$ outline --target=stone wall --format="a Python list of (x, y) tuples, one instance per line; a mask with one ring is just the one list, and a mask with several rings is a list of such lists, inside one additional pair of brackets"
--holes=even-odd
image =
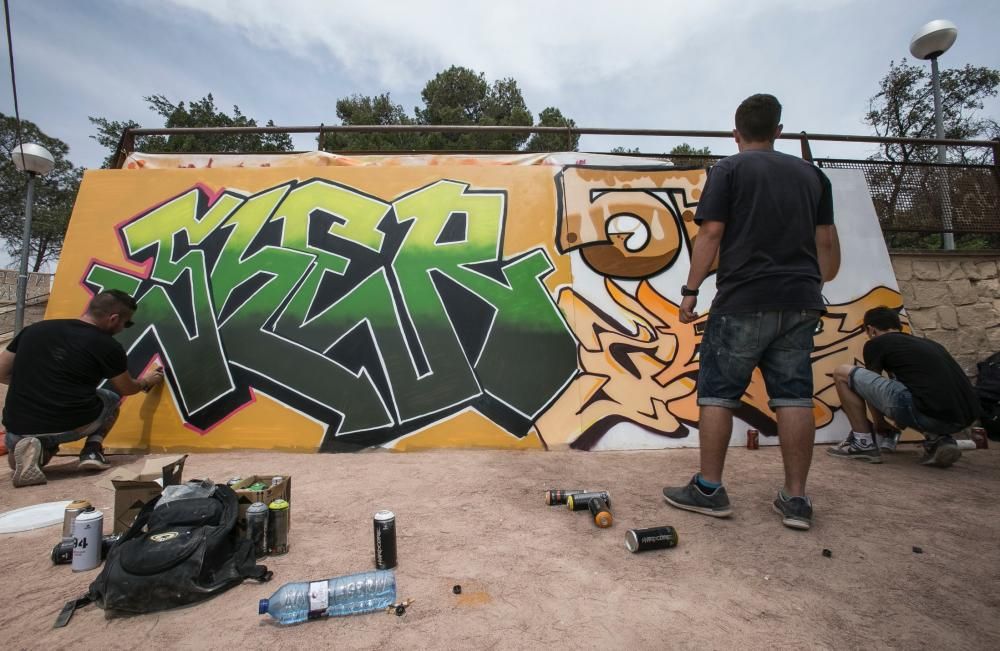
[(1000, 252), (977, 252), (973, 254), (962, 252), (890, 252), (892, 263), (914, 331), (939, 343), (949, 350), (970, 377), (976, 375), (976, 362), (995, 352), (1000, 351), (1000, 279), (998, 275), (998, 260)]
[[(29, 273), (26, 294), (25, 325), (38, 321), (43, 318), (52, 283), (53, 275), (48, 273)], [(0, 270), (0, 341), (10, 337), (14, 328), (15, 309), (16, 305), (17, 270)]]

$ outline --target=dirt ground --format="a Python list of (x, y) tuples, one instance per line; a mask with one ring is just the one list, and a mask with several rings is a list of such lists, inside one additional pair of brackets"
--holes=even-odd
[[(687, 481), (696, 465), (698, 451), (572, 452), (452, 451), (305, 455), (240, 452), (190, 455), (185, 478), (277, 473), (293, 476), (291, 552), (265, 561), (275, 574), (270, 584), (248, 582), (202, 604), (163, 613), (109, 620), (92, 604), (77, 612), (67, 628), (51, 629), (63, 602), (82, 594), (100, 570), (78, 573), (51, 563), (48, 553), (61, 534), (58, 526), (0, 537), (5, 606), (0, 613), (5, 649), (288, 648), (662, 649), (667, 648), (1000, 648), (1000, 550), (1000, 508), (1000, 450), (970, 451), (950, 470), (920, 467), (912, 446), (877, 466), (831, 458), (817, 448), (809, 487), (818, 516), (811, 532), (785, 529), (769, 505), (782, 479), (780, 455), (776, 448), (732, 449), (726, 478), (736, 514), (726, 521), (679, 511), (663, 504), (661, 486)], [(280, 626), (257, 614), (257, 602), (288, 581), (324, 579), (373, 567), (372, 514), (383, 507), (396, 511), (398, 524), (398, 598), (416, 599), (403, 617), (381, 613)], [(13, 490), (5, 463), (0, 471), (0, 511), (56, 500), (89, 499), (106, 513), (105, 530), (110, 533), (113, 492), (94, 486), (102, 474), (79, 474), (73, 458), (60, 457), (48, 468), (49, 484)], [(550, 488), (609, 489), (616, 521), (611, 529), (597, 529), (587, 515), (544, 505), (543, 490)], [(623, 545), (628, 527), (668, 524), (677, 528), (681, 543), (675, 548), (631, 555)], [(113, 456), (115, 466), (141, 463), (141, 456)]]

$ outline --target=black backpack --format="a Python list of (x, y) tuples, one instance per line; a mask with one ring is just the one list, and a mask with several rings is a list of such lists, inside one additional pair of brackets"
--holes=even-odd
[(109, 551), (104, 567), (83, 598), (68, 602), (56, 623), (56, 627), (65, 626), (75, 609), (91, 601), (106, 609), (108, 615), (147, 613), (195, 603), (227, 590), (249, 578), (266, 581), (272, 576), (264, 565), (256, 565), (251, 541), (240, 534), (237, 527), (238, 501), (235, 492), (227, 486), (218, 484), (210, 497), (175, 500), (157, 509), (158, 498), (145, 505), (130, 528)]
[(978, 372), (976, 390), (982, 409), (981, 422), (989, 437), (994, 440), (1000, 440), (1000, 351), (977, 364)]

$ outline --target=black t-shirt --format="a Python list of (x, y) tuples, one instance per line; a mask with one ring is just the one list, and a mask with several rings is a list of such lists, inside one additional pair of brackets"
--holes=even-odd
[(979, 411), (976, 393), (965, 373), (943, 346), (931, 340), (899, 332), (890, 332), (875, 337), (866, 343), (863, 352), (865, 367), (877, 373), (887, 371), (908, 388), (913, 396), (916, 408), (923, 414), (960, 428), (970, 425), (978, 416)]
[(116, 376), (127, 370), (127, 353), (118, 341), (95, 326), (77, 319), (46, 320), (26, 327), (6, 347), (15, 354), (12, 377), (3, 411), (3, 423), (8, 430), (17, 435), (36, 435), (68, 431), (93, 422), (101, 414), (102, 404), (96, 393), (96, 388), (104, 379)]
[(808, 309), (825, 310), (821, 294), (822, 280), (816, 251), (815, 230), (817, 226), (834, 224), (830, 181), (819, 169), (804, 160), (776, 151), (751, 150), (725, 158), (711, 168), (696, 213), (696, 221), (719, 221), (726, 224), (720, 247), (720, 262), (716, 277), (717, 292), (711, 308), (712, 313), (728, 313), (764, 310)]

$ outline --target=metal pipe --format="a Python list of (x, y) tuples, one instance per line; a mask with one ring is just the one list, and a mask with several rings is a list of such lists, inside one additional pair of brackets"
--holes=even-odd
[[(439, 125), (323, 125), (319, 126), (261, 127), (194, 127), (172, 128), (138, 128), (125, 131), (135, 136), (167, 135), (234, 134), (307, 133), (344, 133), (398, 132), (407, 133), (471, 133), (475, 132), (498, 133), (557, 133), (577, 135), (607, 135), (676, 137), (732, 138), (732, 131), (598, 128), (578, 127)], [(936, 139), (809, 133), (807, 137), (812, 141), (907, 144), (938, 145), (973, 147), (992, 147), (995, 143), (989, 140)], [(782, 133), (779, 138), (785, 140), (802, 140), (806, 135), (799, 133)]]
[(28, 172), (28, 182), (26, 196), (25, 214), (19, 272), (17, 280), (14, 331), (15, 337), (23, 329), (28, 274), (27, 276), (28, 259), (30, 254), (30, 239), (35, 179), (37, 175), (32, 172)]
[[(947, 164), (946, 145), (940, 142), (944, 139), (944, 133), (942, 103), (938, 57), (934, 56), (931, 60), (932, 81), (936, 135), (938, 155), (938, 163), (942, 165)], [(943, 248), (950, 251), (955, 249), (952, 208), (950, 197), (950, 186), (947, 181), (944, 168), (938, 168), (937, 173), (941, 187), (943, 233), (942, 234)]]

